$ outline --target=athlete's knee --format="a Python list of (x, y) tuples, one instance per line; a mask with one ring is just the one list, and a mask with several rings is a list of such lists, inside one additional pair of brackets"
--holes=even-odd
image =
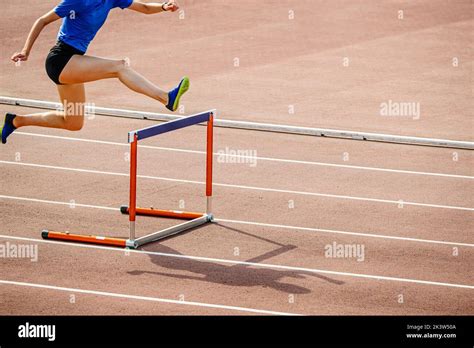
[(73, 123), (66, 123), (66, 129), (70, 131), (80, 131), (83, 127), (83, 122), (79, 123), (80, 122), (75, 122)]
[(83, 128), (84, 124), (84, 117), (79, 115), (70, 115), (65, 118), (65, 129), (71, 131), (79, 131)]
[(126, 71), (130, 68), (130, 62), (128, 58), (123, 58), (125, 59), (121, 59), (114, 62), (114, 71), (116, 72), (117, 76), (120, 76), (120, 74)]

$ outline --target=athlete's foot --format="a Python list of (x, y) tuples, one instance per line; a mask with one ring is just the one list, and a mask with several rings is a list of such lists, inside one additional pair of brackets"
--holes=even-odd
[(14, 120), (16, 116), (15, 114), (7, 113), (4, 118), (4, 122), (1, 129), (0, 128), (1, 136), (1, 140), (3, 144), (6, 144), (8, 136), (12, 134), (16, 129), (16, 128), (13, 123), (13, 119)]
[(168, 93), (168, 103), (166, 106), (169, 110), (173, 112), (177, 110), (179, 106), (180, 98), (188, 91), (190, 84), (189, 78), (188, 77), (184, 77), (176, 88), (172, 90)]

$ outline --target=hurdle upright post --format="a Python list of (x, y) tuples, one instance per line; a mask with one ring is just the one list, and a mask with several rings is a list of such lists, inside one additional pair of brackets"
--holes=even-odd
[(129, 211), (130, 233), (130, 239), (131, 241), (135, 240), (135, 231), (136, 209), (136, 199), (137, 191), (136, 193), (137, 185), (137, 163), (138, 141), (138, 136), (136, 132), (133, 136), (133, 140), (131, 143), (130, 171), (130, 184)]
[(206, 209), (206, 213), (211, 216), (212, 214), (212, 205), (213, 185), (212, 187), (213, 179), (213, 133), (214, 113), (211, 112), (207, 124), (207, 149), (206, 172), (206, 192), (207, 200)]

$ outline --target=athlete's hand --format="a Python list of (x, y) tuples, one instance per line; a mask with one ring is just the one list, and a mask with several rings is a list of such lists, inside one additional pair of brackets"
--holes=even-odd
[(179, 5), (176, 0), (168, 0), (163, 6), (164, 10), (167, 11), (175, 12), (176, 11), (179, 9)]
[(25, 51), (21, 51), (23, 52), (16, 52), (11, 58), (11, 60), (15, 62), (22, 61), (27, 61), (28, 59), (29, 54)]

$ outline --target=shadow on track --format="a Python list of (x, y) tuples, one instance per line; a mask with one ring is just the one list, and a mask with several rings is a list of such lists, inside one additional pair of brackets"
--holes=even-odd
[[(194, 280), (231, 286), (252, 287), (260, 286), (265, 288), (268, 287), (289, 294), (307, 294), (312, 291), (301, 286), (285, 282), (284, 279), (306, 279), (312, 277), (337, 285), (341, 285), (345, 283), (313, 272), (282, 270), (272, 269), (239, 264), (232, 265), (220, 264), (216, 262), (194, 260), (192, 259), (182, 259), (165, 257), (158, 255), (149, 255), (152, 263), (161, 268), (197, 274), (196, 275), (169, 273), (158, 271), (143, 271), (137, 270), (128, 272), (129, 274), (138, 276), (144, 274), (163, 276), (179, 279)], [(221, 227), (277, 245), (278, 248), (267, 253), (255, 257), (245, 262), (257, 263), (298, 248), (293, 245), (285, 245), (239, 230), (218, 224)], [(148, 246), (142, 250), (179, 255), (183, 255), (177, 251), (160, 243), (155, 243)]]

